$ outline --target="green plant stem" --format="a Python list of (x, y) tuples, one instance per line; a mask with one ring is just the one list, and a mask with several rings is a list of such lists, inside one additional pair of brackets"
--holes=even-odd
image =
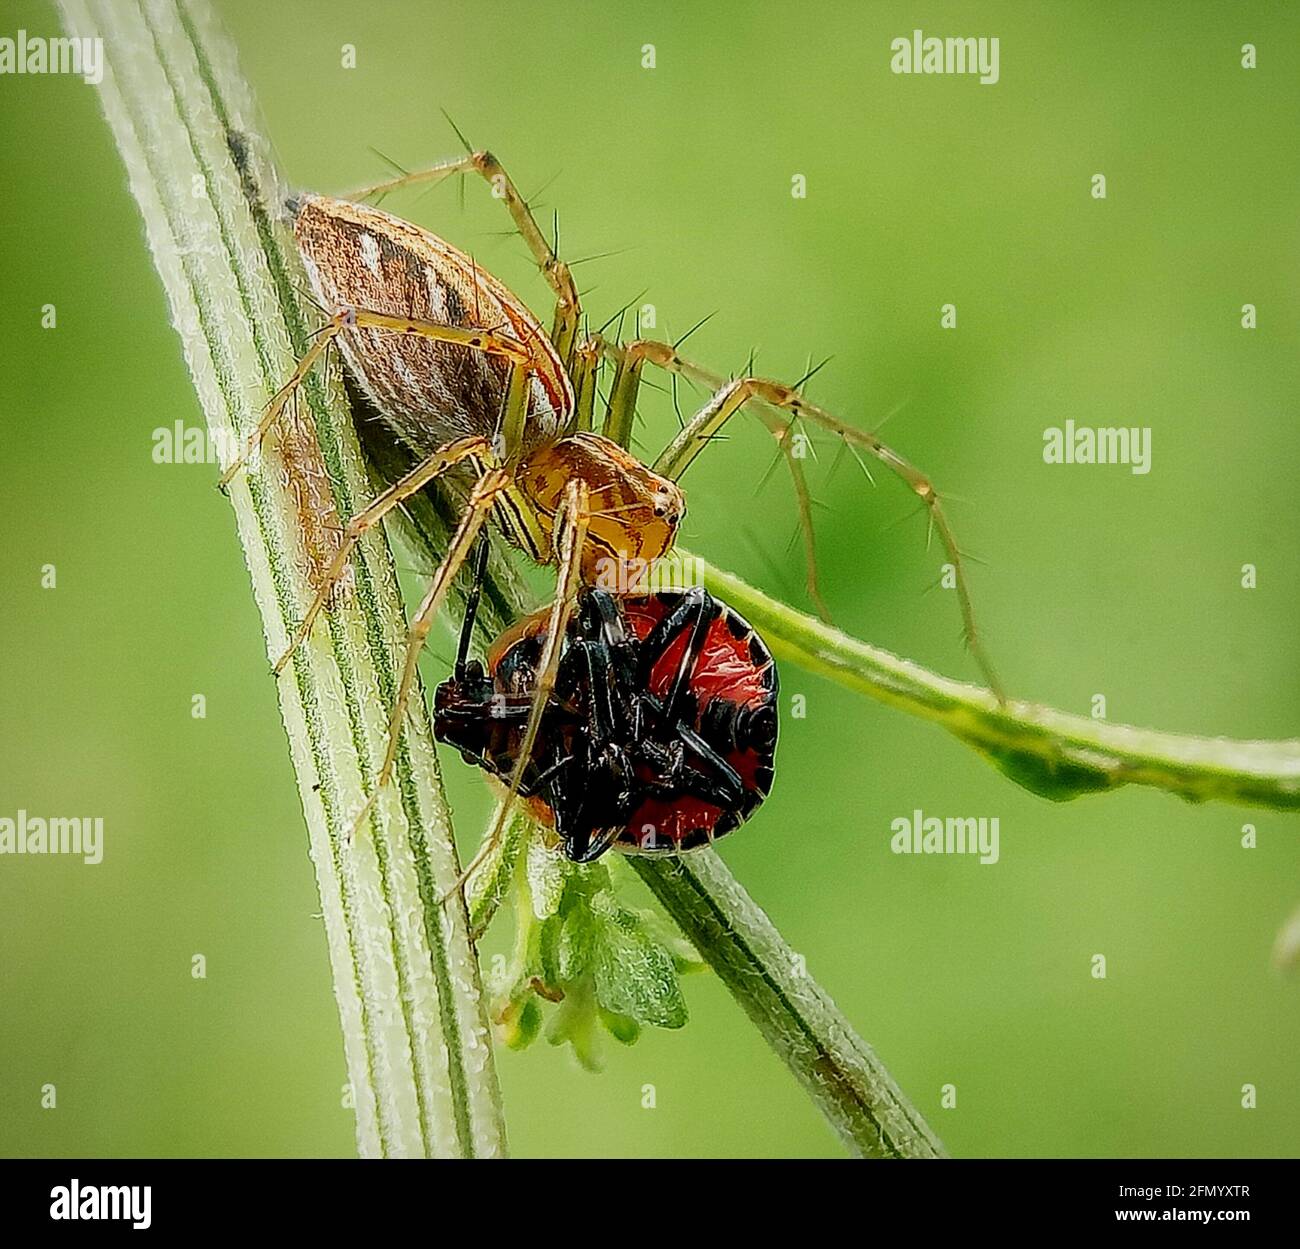
[(943, 1147), (918, 1111), (908, 1101), (872, 1049), (855, 1032), (797, 955), (712, 849), (702, 849), (672, 860), (635, 856), (628, 861), (721, 980), (781, 1060), (785, 1063), (850, 1151), (861, 1157), (930, 1158), (945, 1157)]
[[(422, 717), (404, 736), (395, 782), (366, 832), (350, 838), (351, 819), (374, 784), (406, 621), (387, 545), (380, 536), (355, 559), (351, 599), (328, 613), (277, 684), (315, 864), (356, 1117), (358, 1149), (365, 1156), (491, 1156), (504, 1152), (504, 1127), (478, 973), (463, 907), (439, 905), (459, 871), (428, 722)], [(103, 36), (106, 66), (100, 100), (123, 159), (209, 428), (229, 446), (253, 429), (263, 406), (291, 371), (309, 341), (294, 286), (305, 283), (291, 233), (280, 219), (284, 192), (234, 53), (202, 0), (60, 0), (69, 34)], [(278, 657), (313, 595), (301, 499), (322, 485), (337, 515), (351, 516), (370, 493), (339, 377), (312, 378), (302, 392), (314, 434), (307, 459), (288, 434), (231, 488), (230, 495), (270, 655)]]
[(1131, 784), (1155, 787), (1192, 801), (1214, 800), (1279, 810), (1300, 810), (1300, 740), (1250, 741), (1177, 735), (1090, 719), (1022, 701), (999, 702), (991, 691), (945, 678), (845, 634), (763, 594), (735, 576), (710, 566), (706, 561), (681, 553), (709, 590), (732, 605), (757, 628), (777, 656), (891, 706), (939, 724), (976, 749), (1013, 780), (1040, 795), (1059, 801)]

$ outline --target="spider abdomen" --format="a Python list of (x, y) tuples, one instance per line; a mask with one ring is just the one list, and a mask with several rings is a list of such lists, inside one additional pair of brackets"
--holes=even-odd
[[(469, 257), (434, 234), (373, 207), (307, 193), (290, 202), (294, 233), (316, 297), (329, 313), (341, 308), (361, 309), (455, 327), (505, 333), (530, 351), (530, 410), (524, 437), (530, 445), (557, 437), (572, 415), (574, 396), (563, 364), (540, 325), (520, 299)], [(510, 364), (505, 359), (461, 345), (375, 327), (352, 326), (338, 336), (348, 368), (374, 407), (411, 451), (424, 457), (459, 436), (493, 436), (504, 401)]]

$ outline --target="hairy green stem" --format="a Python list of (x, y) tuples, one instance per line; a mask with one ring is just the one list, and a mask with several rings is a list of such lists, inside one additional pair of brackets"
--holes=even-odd
[(803, 957), (794, 952), (713, 850), (702, 849), (672, 860), (635, 856), (629, 862), (721, 980), (781, 1060), (785, 1063), (850, 1151), (862, 1157), (933, 1158), (946, 1156), (942, 1145), (893, 1080), (875, 1053), (859, 1036), (807, 970)]
[[(379, 804), (371, 833), (349, 837), (352, 817), (374, 785), (406, 620), (387, 546), (378, 534), (354, 560), (352, 590), (299, 650), (276, 686), (309, 830), (356, 1114), (358, 1150), (365, 1156), (492, 1156), (504, 1152), (504, 1125), (476, 963), (463, 907), (439, 905), (459, 871), (429, 727), (423, 716), (405, 735), (392, 794)], [(230, 449), (254, 427), (261, 410), (306, 349), (309, 331), (295, 291), (304, 281), (291, 232), (281, 221), (282, 185), (234, 52), (202, 0), (59, 0), (69, 34), (103, 36), (106, 68), (100, 91), (106, 117), (123, 158), (210, 432)], [(349, 517), (371, 492), (336, 370), (302, 387), (309, 437), (284, 430), (278, 446), (233, 482), (230, 495), (271, 657), (278, 657), (308, 604), (328, 529), (310, 526), (322, 506)]]

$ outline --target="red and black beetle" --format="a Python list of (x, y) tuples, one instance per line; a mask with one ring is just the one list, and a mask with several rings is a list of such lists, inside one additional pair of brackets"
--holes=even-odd
[[(742, 616), (701, 588), (625, 596), (589, 586), (580, 591), (550, 698), (519, 791), (532, 813), (557, 833), (562, 853), (575, 862), (591, 862), (613, 845), (628, 853), (674, 853), (711, 842), (746, 820), (770, 792), (777, 735), (777, 671), (768, 648)], [(536, 690), (536, 675), (549, 615), (545, 609), (517, 623), (492, 645), (486, 666), (466, 659), (475, 605), (470, 601), (454, 675), (437, 688), (434, 703), (434, 736), (503, 782), (512, 775)]]

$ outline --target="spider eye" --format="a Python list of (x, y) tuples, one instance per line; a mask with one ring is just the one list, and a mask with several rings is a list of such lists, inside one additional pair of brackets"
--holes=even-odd
[(666, 491), (661, 491), (656, 494), (653, 506), (653, 513), (658, 518), (667, 518), (674, 524), (678, 516), (678, 509), (672, 496)]

